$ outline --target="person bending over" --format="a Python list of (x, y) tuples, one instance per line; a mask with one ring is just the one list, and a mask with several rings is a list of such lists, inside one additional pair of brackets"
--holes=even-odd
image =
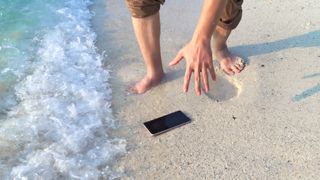
[[(216, 77), (212, 61), (212, 51), (218, 60), (223, 71), (229, 75), (233, 75), (240, 72), (244, 69), (245, 65), (241, 58), (230, 53), (226, 42), (232, 30), (236, 28), (241, 19), (242, 13), (241, 6), (244, 0), (204, 0), (204, 4), (195, 30), (192, 39), (178, 52), (176, 57), (168, 65), (173, 66), (179, 63), (182, 59), (186, 59), (186, 66), (183, 89), (186, 93), (188, 90), (191, 74), (194, 73), (195, 87), (197, 95), (201, 95), (200, 78), (202, 80), (205, 92), (209, 91), (208, 77), (215, 81)], [(126, 0), (126, 3), (131, 13), (134, 30), (147, 70), (145, 77), (130, 88), (131, 92), (139, 94), (143, 93), (160, 83), (164, 76), (160, 51), (160, 19), (159, 15), (160, 5), (164, 4), (165, 0)], [(213, 48), (212, 50), (210, 41), (212, 36), (214, 36)]]

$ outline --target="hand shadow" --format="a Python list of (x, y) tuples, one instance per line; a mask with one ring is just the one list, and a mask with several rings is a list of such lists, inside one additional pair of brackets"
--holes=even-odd
[(161, 83), (162, 84), (164, 84), (168, 82), (173, 81), (183, 76), (184, 76), (185, 70), (186, 69), (178, 69), (178, 70), (170, 68), (171, 69), (167, 71), (165, 76)]

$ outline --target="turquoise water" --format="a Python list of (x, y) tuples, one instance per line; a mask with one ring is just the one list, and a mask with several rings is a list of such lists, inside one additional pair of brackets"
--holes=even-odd
[(62, 8), (62, 1), (36, 1), (14, 0), (1, 0), (0, 3), (0, 75), (0, 118), (4, 116), (10, 107), (17, 103), (15, 101), (13, 89), (15, 84), (25, 77), (27, 73), (32, 71), (32, 62), (37, 60), (36, 54), (41, 36), (49, 29), (53, 27), (58, 22), (59, 18), (54, 11), (55, 8)]
[(37, 49), (36, 45), (37, 43), (37, 38), (41, 38), (45, 31), (53, 27), (58, 22), (59, 18), (54, 11), (55, 8), (62, 8), (61, 1), (40, 1), (10, 0), (1, 0), (0, 3), (0, 68), (1, 72), (6, 68), (11, 68), (15, 70), (22, 70), (28, 61), (31, 61), (36, 59), (34, 56)]
[(109, 72), (102, 67), (103, 57), (97, 53), (95, 45), (96, 35), (91, 28), (91, 19), (93, 15), (88, 8), (93, 3), (89, 0), (0, 0), (0, 179), (49, 179), (84, 179), (115, 178), (122, 175), (111, 170), (112, 161), (117, 154), (125, 152), (126, 142), (122, 139), (110, 137), (109, 130), (116, 128), (116, 123), (112, 115), (111, 104), (111, 89), (108, 83)]

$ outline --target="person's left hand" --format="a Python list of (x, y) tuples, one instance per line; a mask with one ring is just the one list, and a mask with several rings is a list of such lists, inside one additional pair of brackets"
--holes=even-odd
[(183, 89), (185, 93), (186, 91), (187, 93), (189, 85), (190, 79), (190, 78), (193, 72), (194, 72), (195, 76), (195, 88), (197, 95), (201, 95), (200, 80), (201, 75), (204, 86), (205, 91), (208, 92), (209, 90), (209, 85), (207, 71), (208, 70), (211, 76), (212, 80), (216, 80), (216, 77), (212, 61), (212, 53), (210, 44), (210, 40), (206, 40), (204, 41), (197, 42), (195, 41), (191, 41), (184, 47), (179, 51), (177, 55), (168, 65), (173, 66), (179, 63), (182, 59), (186, 59), (186, 66)]

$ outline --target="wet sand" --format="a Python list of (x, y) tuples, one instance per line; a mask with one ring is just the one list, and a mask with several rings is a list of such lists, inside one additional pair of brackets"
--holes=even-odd
[[(314, 0), (306, 2), (299, 0), (294, 3), (287, 1), (245, 1), (243, 19), (239, 26), (231, 35), (229, 45), (233, 52), (245, 58), (249, 64), (240, 75), (229, 77), (220, 71), (215, 61), (218, 81), (210, 84), (210, 92), (199, 97), (195, 94), (193, 82), (187, 95), (182, 92), (184, 69), (184, 62), (173, 69), (166, 66), (181, 47), (190, 40), (202, 5), (201, 1), (182, 0), (168, 1), (161, 10), (162, 33), (161, 40), (163, 62), (167, 76), (161, 85), (142, 95), (127, 95), (126, 90), (127, 86), (142, 78), (145, 72), (143, 61), (136, 42), (128, 12), (123, 1), (105, 0), (96, 0), (96, 4), (92, 7), (96, 14), (93, 23), (98, 36), (97, 47), (106, 54), (105, 67), (112, 71), (113, 111), (120, 125), (119, 131), (114, 134), (125, 137), (128, 142), (128, 154), (120, 157), (113, 167), (116, 171), (125, 173), (121, 179), (320, 179), (320, 86), (320, 57), (320, 4)], [(193, 121), (182, 127), (156, 137), (151, 137), (143, 126), (143, 122), (177, 110), (183, 110)]]

